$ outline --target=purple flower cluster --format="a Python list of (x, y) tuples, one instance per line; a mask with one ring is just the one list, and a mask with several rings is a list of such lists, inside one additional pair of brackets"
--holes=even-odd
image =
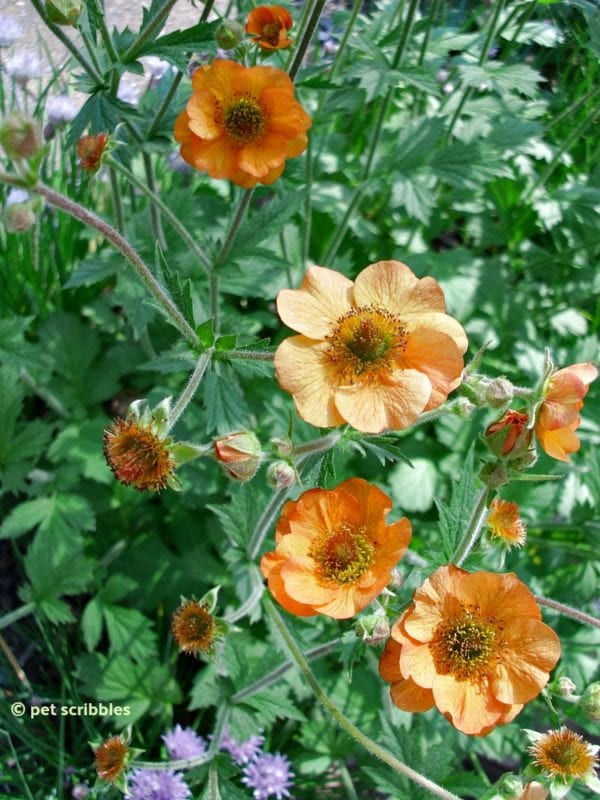
[(292, 784), (293, 774), (290, 763), (285, 755), (265, 753), (261, 750), (265, 740), (263, 735), (254, 735), (245, 741), (239, 742), (230, 735), (229, 731), (225, 728), (223, 732), (219, 748), (228, 752), (237, 764), (243, 766), (243, 773), (242, 782), (252, 790), (254, 800), (269, 800), (274, 797), (278, 800), (291, 797), (289, 790)]
[(207, 750), (206, 741), (190, 728), (183, 728), (178, 723), (174, 729), (162, 736), (164, 742), (170, 759), (177, 760), (195, 758), (205, 754)]
[(170, 770), (153, 770), (137, 769), (132, 772), (128, 788), (128, 797), (132, 800), (189, 800), (191, 793), (181, 774)]

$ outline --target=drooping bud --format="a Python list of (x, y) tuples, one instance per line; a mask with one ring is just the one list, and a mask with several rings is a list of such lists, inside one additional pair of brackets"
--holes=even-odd
[(267, 482), (273, 489), (282, 489), (292, 487), (296, 480), (296, 471), (292, 465), (285, 461), (282, 460), (271, 463), (267, 469), (266, 476)]
[(23, 159), (28, 160), (40, 154), (43, 145), (41, 128), (36, 120), (20, 112), (15, 112), (6, 118), (0, 127), (0, 144), (10, 159)]
[(560, 697), (567, 699), (571, 697), (575, 693), (576, 689), (576, 685), (570, 678), (566, 676), (562, 676), (558, 682), (558, 692)]
[(579, 703), (580, 707), (587, 718), (593, 721), (600, 722), (600, 682), (596, 682), (589, 685), (584, 692)]
[(477, 406), (467, 396), (459, 396), (456, 401), (456, 404), (452, 408), (452, 412), (457, 416), (463, 418), (467, 418), (476, 410)]
[(75, 26), (82, 12), (83, 6), (82, 0), (46, 0), (46, 15), (49, 22), (61, 25)]
[(486, 445), (491, 452), (498, 457), (503, 457), (513, 459), (524, 455), (529, 449), (532, 438), (532, 431), (527, 429), (528, 419), (528, 414), (512, 410), (508, 410), (502, 417), (487, 428), (484, 439)]
[(396, 590), (400, 588), (403, 584), (406, 579), (401, 574), (397, 567), (394, 567), (391, 572), (391, 576), (390, 580), (388, 584), (388, 588), (392, 590)]
[(241, 42), (244, 37), (244, 29), (241, 24), (234, 20), (223, 20), (217, 29), (215, 35), (216, 41), (219, 47), (225, 50), (232, 50)]
[(390, 625), (384, 611), (380, 611), (360, 618), (355, 625), (355, 630), (357, 637), (361, 638), (366, 644), (373, 646), (383, 643), (390, 637)]
[(500, 377), (491, 380), (485, 390), (485, 396), (486, 404), (493, 408), (501, 408), (512, 400), (514, 395), (514, 385), (504, 377)]
[(102, 159), (106, 149), (109, 137), (107, 133), (101, 133), (96, 135), (86, 135), (80, 138), (76, 146), (76, 151), (79, 158), (81, 167), (86, 171), (93, 173), (97, 172), (101, 165)]
[(276, 455), (283, 458), (291, 456), (294, 449), (293, 441), (288, 437), (275, 437), (270, 440), (270, 442)]
[(13, 233), (22, 233), (31, 229), (34, 225), (36, 221), (36, 216), (31, 203), (17, 203), (9, 206), (5, 209), (4, 216), (4, 221), (8, 232)]
[(214, 443), (215, 456), (220, 463), (225, 474), (232, 479), (244, 482), (252, 479), (256, 473), (260, 465), (262, 455), (260, 442), (254, 433), (247, 431), (241, 431), (228, 434), (217, 438)]

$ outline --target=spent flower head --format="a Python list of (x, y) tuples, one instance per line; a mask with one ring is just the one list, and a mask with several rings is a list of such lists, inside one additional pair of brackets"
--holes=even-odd
[(564, 726), (556, 730), (552, 730), (542, 734), (536, 731), (526, 730), (525, 732), (532, 743), (528, 749), (532, 757), (532, 766), (558, 787), (562, 785), (571, 785), (575, 780), (579, 780), (600, 794), (600, 785), (595, 770), (598, 765), (598, 753), (599, 747), (589, 743), (581, 736), (568, 728)]
[(292, 785), (294, 776), (289, 759), (279, 753), (274, 754), (264, 753), (259, 755), (244, 767), (243, 772), (242, 782), (252, 790), (252, 795), (255, 800), (269, 800), (273, 798), (280, 800), (290, 797), (290, 789)]
[(494, 541), (501, 543), (509, 548), (523, 546), (526, 540), (526, 527), (520, 516), (520, 511), (517, 503), (496, 498), (492, 501), (487, 523), (490, 538)]
[(109, 138), (107, 133), (101, 133), (93, 135), (89, 134), (82, 137), (77, 141), (76, 150), (80, 162), (81, 168), (88, 172), (95, 173), (101, 167), (102, 157), (107, 149)]
[(131, 752), (128, 744), (122, 736), (115, 735), (108, 738), (95, 750), (95, 765), (97, 774), (100, 779), (109, 783), (117, 783), (124, 775)]
[(216, 642), (229, 632), (237, 630), (236, 628), (217, 616), (217, 600), (220, 587), (218, 586), (209, 591), (199, 600), (182, 598), (180, 606), (176, 609), (172, 616), (171, 627), (174, 640), (182, 653), (193, 655), (201, 655), (214, 656)]
[(122, 483), (135, 488), (140, 491), (160, 491), (173, 482), (176, 465), (175, 460), (169, 448), (171, 438), (163, 438), (152, 422), (145, 422), (132, 416), (126, 419), (116, 419), (106, 428), (104, 436), (104, 452), (107, 462), (115, 477)]

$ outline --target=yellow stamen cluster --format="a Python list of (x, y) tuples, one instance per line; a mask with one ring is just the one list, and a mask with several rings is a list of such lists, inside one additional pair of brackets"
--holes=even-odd
[(366, 536), (364, 527), (355, 528), (347, 524), (342, 524), (324, 538), (316, 543), (310, 551), (310, 556), (318, 563), (322, 577), (340, 584), (354, 583), (363, 575), (373, 561), (374, 547)]
[(492, 626), (487, 623), (476, 619), (472, 613), (468, 612), (459, 618), (445, 620), (437, 626), (430, 647), (437, 670), (440, 674), (450, 674), (459, 680), (476, 680), (486, 674), (497, 647), (496, 634)]
[(256, 141), (264, 134), (266, 123), (266, 116), (260, 105), (252, 98), (242, 97), (230, 105), (223, 113), (223, 126), (229, 138), (235, 143), (241, 145)]
[(570, 778), (584, 777), (592, 771), (597, 760), (588, 743), (580, 736), (567, 728), (563, 727), (558, 730), (549, 732), (531, 746), (530, 751), (533, 757), (533, 762), (551, 777)]
[(398, 366), (407, 341), (406, 331), (399, 319), (385, 309), (368, 306), (363, 306), (352, 309), (337, 320), (334, 330), (327, 338), (329, 346), (326, 351), (326, 357), (336, 368), (342, 383), (354, 383), (359, 376), (361, 380), (378, 377), (390, 372)]

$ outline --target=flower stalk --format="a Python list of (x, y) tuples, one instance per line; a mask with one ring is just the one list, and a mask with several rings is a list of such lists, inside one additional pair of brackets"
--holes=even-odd
[(0, 630), (1, 630), (11, 625), (34, 612), (36, 605), (32, 603), (27, 603), (20, 607), (0, 617)]
[(485, 486), (478, 493), (469, 523), (457, 548), (453, 563), (460, 567), (465, 561), (475, 545), (483, 528), (488, 515), (487, 501), (488, 497), (489, 489)]
[(200, 356), (187, 384), (170, 412), (167, 431), (170, 431), (175, 425), (193, 398), (203, 378), (212, 356), (212, 349), (208, 349)]
[(555, 611), (564, 616), (568, 617), (586, 625), (600, 629), (600, 619), (567, 605), (551, 599), (536, 595), (534, 595), (537, 603)]

